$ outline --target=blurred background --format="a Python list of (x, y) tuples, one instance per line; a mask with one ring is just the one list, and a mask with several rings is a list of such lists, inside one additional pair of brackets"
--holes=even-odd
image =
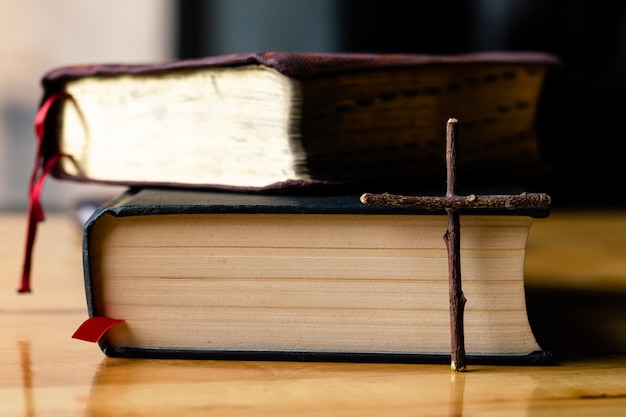
[[(28, 180), (35, 152), (35, 140), (32, 123), (41, 95), (39, 80), (44, 73), (57, 66), (97, 62), (152, 62), (237, 52), (267, 50), (333, 52), (342, 51), (446, 54), (491, 50), (539, 50), (554, 53), (562, 59), (562, 66), (551, 71), (543, 90), (537, 124), (543, 155), (550, 169), (528, 186), (552, 194), (555, 207), (624, 206), (626, 199), (623, 170), (624, 114), (626, 107), (626, 3), (601, 0), (470, 0), (426, 2), (391, 0), (110, 0), (103, 2), (76, 0), (22, 0), (18, 2), (2, 1), (0, 50), (4, 65), (0, 65), (0, 210), (21, 211), (26, 209)], [(118, 189), (62, 182), (49, 178), (42, 200), (47, 210), (71, 209), (82, 199), (116, 194)]]

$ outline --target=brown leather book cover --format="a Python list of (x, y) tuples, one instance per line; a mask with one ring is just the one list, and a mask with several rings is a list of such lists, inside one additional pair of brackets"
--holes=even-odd
[(94, 75), (121, 74), (133, 74), (207, 67), (224, 67), (257, 64), (273, 68), (287, 76), (298, 79), (306, 79), (352, 72), (387, 70), (395, 68), (429, 65), (488, 64), (498, 63), (503, 64), (523, 63), (552, 66), (558, 64), (559, 60), (553, 55), (541, 52), (486, 52), (449, 55), (395, 54), (340, 53), (305, 53), (268, 51), (213, 56), (196, 59), (147, 64), (94, 64), (67, 66), (51, 70), (43, 77), (42, 84), (50, 94), (56, 90), (55, 85), (70, 78)]

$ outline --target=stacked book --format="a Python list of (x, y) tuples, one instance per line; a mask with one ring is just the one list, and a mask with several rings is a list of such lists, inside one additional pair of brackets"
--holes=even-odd
[[(542, 53), (485, 53), (448, 56), (349, 54), (307, 54), (263, 52), (148, 65), (91, 65), (58, 68), (43, 77), (44, 92), (37, 124), (40, 139), (31, 211), (33, 225), (41, 218), (38, 195), (44, 176), (50, 173), (59, 179), (128, 186), (128, 191), (97, 209), (84, 226), (84, 275), (89, 318), (75, 336), (98, 342), (106, 355), (135, 357), (220, 358), (434, 362), (450, 360), (450, 318), (448, 295), (448, 259), (443, 235), (447, 221), (445, 211), (361, 204), (358, 196), (367, 191), (427, 191), (436, 180), (445, 185), (445, 123), (451, 116), (460, 119), (459, 174), (497, 179), (529, 174), (542, 163), (534, 118), (546, 72), (557, 60)], [(469, 361), (496, 363), (502, 361), (540, 362), (547, 357), (535, 338), (527, 318), (523, 274), (526, 238), (534, 216), (546, 216), (545, 212), (482, 210), (464, 215), (461, 245), (464, 291), (468, 301), (465, 314), (465, 340)], [(22, 290), (28, 290), (28, 256)]]

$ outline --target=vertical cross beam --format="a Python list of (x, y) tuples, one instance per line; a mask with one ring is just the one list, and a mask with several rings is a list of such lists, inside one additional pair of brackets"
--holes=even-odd
[[(457, 209), (451, 208), (446, 208), (448, 219), (448, 227), (444, 237), (447, 249), (449, 277), (449, 292), (451, 335), (451, 368), (455, 371), (465, 371), (466, 367), (464, 335), (464, 309), (466, 300), (462, 291), (460, 256), (460, 217)], [(456, 151), (458, 131), (458, 119), (450, 118), (446, 125), (446, 155), (447, 177), (447, 188), (446, 197), (451, 198), (456, 197)]]

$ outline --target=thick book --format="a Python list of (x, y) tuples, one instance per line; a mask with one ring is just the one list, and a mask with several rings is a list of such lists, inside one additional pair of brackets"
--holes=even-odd
[(519, 176), (534, 170), (542, 161), (535, 129), (535, 116), (545, 72), (559, 61), (553, 56), (539, 52), (492, 52), (458, 55), (414, 55), (262, 52), (230, 55), (164, 63), (124, 65), (102, 64), (63, 67), (52, 70), (43, 76), (42, 123), (44, 133), (42, 166), (55, 157), (53, 173), (57, 178), (128, 185), (215, 187), (250, 189), (280, 188), (306, 185), (360, 182), (382, 178), (437, 174), (444, 165), (443, 125), (451, 117), (459, 118), (464, 142), (459, 151), (459, 171), (485, 170)]
[[(451, 348), (447, 252), (443, 238), (447, 225), (447, 215), (414, 207), (392, 207), (361, 204), (357, 195), (293, 196), (166, 189), (132, 189), (97, 210), (85, 226), (83, 253), (89, 317), (74, 337), (98, 342), (106, 355), (123, 357), (383, 361), (449, 363)], [(472, 210), (461, 216), (461, 259), (465, 308), (465, 343), (468, 363), (543, 363), (551, 356), (537, 343), (527, 317), (523, 274), (527, 234), (534, 218), (547, 216), (546, 209), (521, 211)]]

